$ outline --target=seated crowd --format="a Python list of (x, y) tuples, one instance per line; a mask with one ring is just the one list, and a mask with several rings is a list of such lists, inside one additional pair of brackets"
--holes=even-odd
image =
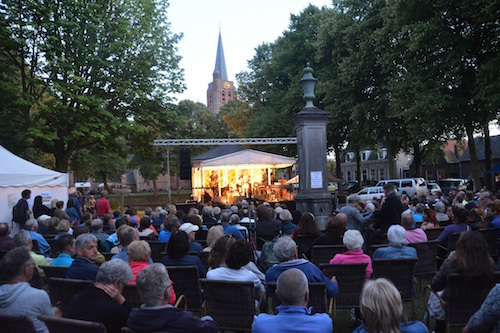
[[(253, 322), (252, 330), (256, 332), (332, 331), (334, 325), (328, 314), (312, 313), (309, 307), (309, 283), (325, 283), (327, 298), (334, 298), (340, 292), (336, 277), (328, 278), (318, 266), (309, 260), (317, 245), (345, 245), (347, 251), (332, 256), (326, 264), (366, 263), (366, 284), (362, 290), (360, 310), (352, 319), (357, 332), (429, 332), (420, 322), (406, 322), (402, 308), (401, 296), (392, 283), (384, 279), (369, 280), (373, 272), (372, 259), (417, 258), (417, 250), (410, 244), (428, 241), (428, 230), (441, 228), (436, 241), (446, 247), (450, 235), (460, 233), (455, 251), (450, 253), (432, 281), (432, 287), (444, 291), (446, 276), (452, 272), (468, 272), (490, 284), (495, 264), (489, 257), (487, 245), (478, 230), (489, 227), (500, 227), (500, 200), (493, 201), (483, 193), (477, 202), (466, 193), (456, 193), (452, 196), (398, 196), (390, 184), (384, 187), (386, 200), (365, 202), (356, 195), (348, 196), (346, 205), (332, 215), (325, 224), (325, 231), (320, 230), (315, 216), (311, 212), (300, 213), (277, 203), (274, 208), (267, 202), (254, 208), (245, 201), (224, 208), (204, 206), (199, 210), (192, 207), (186, 215), (173, 205), (146, 210), (142, 217), (131, 207), (123, 216), (106, 205), (106, 200), (98, 201), (94, 212), (77, 212), (73, 201), (65, 211), (57, 199), (52, 209), (36, 208), (42, 215), (27, 220), (14, 235), (8, 223), (0, 223), (0, 250), (5, 251), (0, 267), (0, 311), (7, 314), (27, 315), (33, 321), (37, 332), (48, 332), (44, 323), (37, 319), (38, 315), (61, 316), (61, 312), (43, 289), (48, 280), (42, 266), (63, 266), (67, 268), (66, 278), (92, 281), (90, 286), (73, 297), (65, 314), (70, 318), (103, 323), (109, 333), (120, 332), (121, 327), (127, 326), (136, 331), (183, 331), (218, 332), (217, 322), (209, 316), (200, 317), (174, 307), (178, 298), (169, 275), (169, 266), (195, 266), (201, 279), (252, 282), (255, 289), (255, 304), (262, 300), (268, 283), (276, 283), (276, 295), (282, 304), (276, 308), (277, 315), (267, 314), (265, 300)], [(144, 305), (135, 309), (122, 294), (126, 285), (135, 285)], [(437, 320), (436, 332), (443, 331), (443, 312), (431, 307), (430, 315)], [(472, 333), (477, 326), (478, 313), (467, 328)], [(500, 293), (493, 288), (492, 299)], [(477, 257), (488, 257), (483, 261), (473, 259)], [(369, 250), (376, 248), (372, 255)]]

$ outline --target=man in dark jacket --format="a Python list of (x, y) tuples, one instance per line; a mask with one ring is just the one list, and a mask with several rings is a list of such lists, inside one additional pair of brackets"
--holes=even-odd
[(78, 279), (95, 281), (98, 270), (98, 266), (94, 263), (97, 258), (98, 253), (97, 244), (97, 238), (91, 234), (84, 233), (79, 235), (76, 239), (75, 247), (77, 256), (68, 270), (66, 277), (70, 279)]
[(200, 318), (194, 316), (191, 312), (178, 309), (167, 303), (171, 297), (171, 282), (166, 267), (160, 263), (155, 263), (140, 271), (137, 277), (136, 281), (138, 292), (144, 303), (140, 308), (134, 308), (130, 314), (127, 324), (132, 330), (140, 332), (165, 331), (172, 332), (194, 332), (205, 333), (218, 332), (218, 327), (211, 317), (207, 316)]
[(76, 295), (71, 299), (68, 311), (68, 316), (73, 319), (92, 321), (99, 322), (105, 326), (108, 333), (120, 333), (122, 327), (126, 325), (132, 306), (127, 303), (122, 293), (125, 286), (132, 280), (133, 274), (129, 265), (121, 260), (112, 260), (102, 264), (99, 268), (96, 278), (96, 282), (88, 287), (82, 292)]
[(380, 210), (374, 212), (372, 216), (373, 222), (365, 236), (366, 241), (363, 248), (367, 251), (372, 244), (376, 244), (386, 242), (385, 236), (390, 226), (401, 223), (401, 215), (404, 210), (402, 202), (395, 192), (394, 185), (390, 183), (384, 185), (385, 200)]
[(31, 194), (31, 190), (26, 189), (21, 193), (22, 197), (18, 202), (13, 209), (13, 221), (18, 224), (20, 229), (24, 229), (25, 227), (25, 222), (29, 219), (32, 212), (29, 209), (28, 203), (27, 200), (30, 199)]

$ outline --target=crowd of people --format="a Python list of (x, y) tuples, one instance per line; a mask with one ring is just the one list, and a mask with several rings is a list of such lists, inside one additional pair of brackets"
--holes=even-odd
[[(384, 186), (386, 199), (364, 202), (355, 194), (347, 197), (346, 204), (331, 215), (322, 232), (313, 213), (291, 210), (284, 204), (263, 203), (256, 207), (245, 200), (225, 207), (204, 206), (183, 212), (170, 204), (165, 207), (147, 208), (141, 217), (132, 206), (123, 214), (112, 210), (105, 191), (101, 191), (101, 198), (93, 203), (93, 208), (82, 209), (74, 189), (70, 189), (70, 197), (64, 210), (64, 203), (56, 199), (47, 208), (39, 195), (35, 197), (33, 207), (27, 207), (31, 192), (26, 189), (13, 211), (13, 220), (20, 229), (14, 234), (8, 223), (0, 223), (0, 250), (8, 251), (0, 263), (0, 278), (4, 283), (0, 288), (0, 309), (8, 314), (24, 314), (31, 318), (38, 332), (48, 332), (43, 322), (37, 319), (38, 315), (61, 315), (61, 311), (52, 303), (43, 288), (47, 280), (41, 265), (68, 266), (67, 278), (92, 281), (93, 285), (72, 299), (68, 313), (70, 318), (102, 322), (110, 333), (119, 332), (121, 327), (128, 326), (136, 331), (185, 331), (218, 332), (217, 323), (209, 316), (200, 318), (174, 307), (177, 296), (168, 274), (169, 266), (196, 266), (200, 278), (219, 280), (253, 282), (257, 302), (262, 297), (268, 283), (276, 283), (276, 293), (282, 305), (277, 307), (277, 315), (262, 313), (255, 317), (252, 329), (257, 333), (272, 330), (279, 332), (304, 331), (332, 332), (332, 320), (325, 314), (311, 314), (308, 304), (308, 283), (325, 282), (328, 297), (335, 297), (340, 290), (335, 277), (327, 278), (319, 268), (309, 260), (314, 245), (345, 245), (348, 250), (329, 259), (331, 264), (366, 263), (366, 283), (361, 294), (360, 312), (352, 313), (352, 323), (357, 332), (429, 332), (420, 322), (407, 322), (403, 314), (401, 297), (391, 282), (383, 279), (369, 280), (373, 271), (372, 258), (417, 258), (416, 249), (407, 244), (427, 241), (425, 229), (442, 228), (438, 241), (445, 246), (451, 234), (461, 233), (454, 252), (450, 253), (432, 281), (432, 288), (445, 290), (446, 276), (454, 272), (466, 274), (492, 285), (495, 266), (488, 253), (488, 247), (481, 234), (475, 231), (486, 227), (500, 227), (500, 200), (493, 200), (485, 190), (477, 193), (453, 191), (448, 194), (410, 196), (398, 194), (390, 183)], [(134, 310), (121, 293), (127, 284), (135, 284), (145, 305)], [(444, 313), (432, 296), (429, 302), (430, 315), (436, 320), (436, 332), (443, 331)], [(159, 262), (153, 263), (149, 241), (166, 242), (165, 254)], [(477, 331), (477, 321), (486, 315), (478, 313), (467, 327), (469, 332)], [(203, 252), (208, 252), (208, 270), (200, 258)], [(370, 257), (369, 248), (384, 243)], [(497, 299), (499, 293), (496, 287), (488, 299)], [(22, 306), (27, 298), (37, 298), (28, 306)], [(113, 257), (106, 262), (104, 254)], [(34, 244), (38, 246), (36, 254), (33, 250)]]

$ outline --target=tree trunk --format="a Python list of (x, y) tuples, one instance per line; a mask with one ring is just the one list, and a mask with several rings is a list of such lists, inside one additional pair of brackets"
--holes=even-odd
[(395, 161), (395, 152), (392, 150), (394, 149), (389, 136), (386, 134), (384, 139), (386, 146), (387, 150), (387, 154), (386, 159), (387, 157), (389, 171), (389, 175), (388, 179), (389, 179), (400, 178), (396, 176), (396, 169), (394, 159)]
[[(343, 179), (342, 175), (341, 164), (341, 157), (340, 148), (338, 144), (335, 144), (334, 147), (334, 151), (336, 163), (335, 169), (336, 167), (336, 175), (334, 175), (338, 178)], [(339, 185), (341, 185), (340, 183)]]
[(101, 172), (101, 175), (104, 186), (104, 189), (109, 193), (111, 193), (111, 191), (108, 184), (106, 179), (107, 177), (105, 172)]
[(56, 162), (55, 167), (56, 171), (65, 173), (68, 171), (69, 163), (69, 156), (65, 156), (67, 155), (63, 152), (61, 153), (55, 153), (54, 155)]
[(413, 146), (413, 162), (412, 160), (414, 174), (411, 176), (416, 177), (421, 177), (422, 173), (422, 161), (423, 157), (421, 153), (420, 148), (418, 143), (414, 143)]
[(153, 181), (154, 196), (157, 197), (158, 197), (158, 191), (157, 187), (156, 178), (153, 178), (152, 183)]
[[(472, 123), (468, 122), (465, 126), (468, 139), (468, 143), (470, 156), (470, 160), (472, 172), (472, 178), (474, 179), (474, 183), (478, 189), (482, 187), (481, 182), (480, 176), (478, 168), (478, 164), (477, 153), (474, 139), (473, 134), (473, 130)], [(464, 178), (464, 175), (461, 175), (462, 178)]]
[(493, 155), (491, 147), (491, 140), (488, 123), (487, 121), (484, 127), (484, 129), (485, 139), (484, 137), (485, 143), (485, 184), (490, 191), (494, 191), (495, 186), (494, 185), (494, 175), (486, 172), (493, 168), (493, 164), (492, 159)]

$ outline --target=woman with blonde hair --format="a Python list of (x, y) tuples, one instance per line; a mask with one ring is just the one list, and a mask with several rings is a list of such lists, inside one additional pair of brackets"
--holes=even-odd
[(218, 239), (224, 235), (223, 228), (221, 225), (215, 225), (217, 226), (212, 226), (208, 231), (206, 240), (207, 244), (207, 247), (203, 248), (203, 252), (211, 252), (211, 251), (215, 244)]
[(360, 299), (360, 310), (364, 323), (352, 332), (355, 333), (429, 333), (427, 327), (422, 323), (418, 321), (407, 322), (403, 310), (403, 305), (400, 293), (391, 281), (383, 278), (377, 278), (379, 279), (367, 281), (363, 287)]

